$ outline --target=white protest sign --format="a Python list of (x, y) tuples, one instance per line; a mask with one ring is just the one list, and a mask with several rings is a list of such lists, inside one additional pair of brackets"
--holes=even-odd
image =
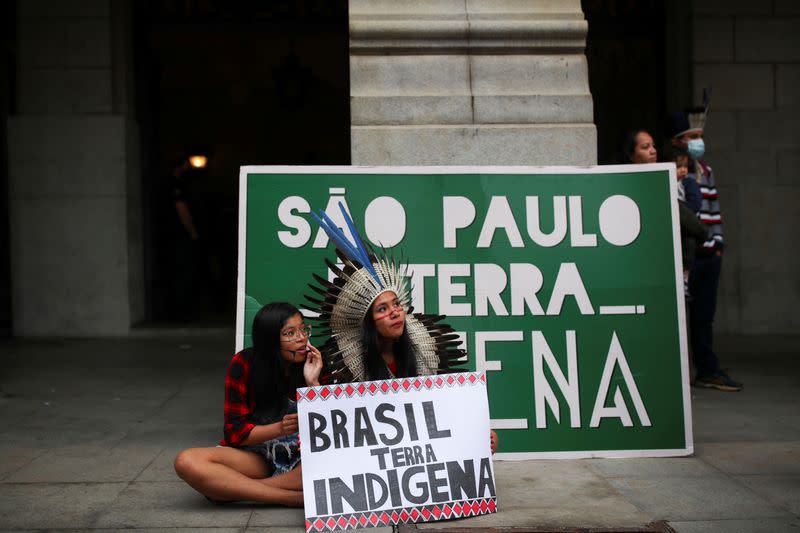
[(297, 391), (306, 523), (306, 531), (329, 531), (466, 517), (496, 512), (496, 495), (489, 439), (489, 413), (484, 372), (472, 372), (304, 388)]

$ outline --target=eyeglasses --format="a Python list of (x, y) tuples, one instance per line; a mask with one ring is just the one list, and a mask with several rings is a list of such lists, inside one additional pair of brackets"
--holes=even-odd
[(282, 337), (286, 340), (291, 341), (297, 340), (299, 338), (307, 338), (310, 336), (312, 328), (310, 325), (305, 325), (299, 328), (292, 328), (281, 332)]

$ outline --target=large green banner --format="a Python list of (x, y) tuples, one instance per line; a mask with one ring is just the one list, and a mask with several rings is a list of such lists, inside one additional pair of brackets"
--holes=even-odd
[(692, 454), (688, 369), (674, 164), (584, 167), (241, 167), (240, 189), (239, 272), (236, 349), (249, 345), (251, 320), (261, 304), (280, 299), (302, 305), (313, 272), (329, 278), (323, 258), (335, 259), (333, 246), (308, 214), (323, 207), (335, 222), (342, 223), (338, 206), (342, 202), (367, 240), (407, 263), (415, 312), (439, 313), (462, 335), (472, 369), (486, 372), (492, 425), (501, 437), (499, 458), (668, 456)]

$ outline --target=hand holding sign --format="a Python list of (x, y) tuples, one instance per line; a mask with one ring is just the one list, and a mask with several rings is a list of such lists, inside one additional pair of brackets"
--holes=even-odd
[(285, 415), (281, 421), (281, 427), (282, 435), (290, 435), (298, 432), (298, 413)]
[(487, 442), (486, 435), (490, 430), (484, 373), (466, 373), (327, 386), (297, 390), (303, 463), (303, 480), (307, 532), (439, 520), (494, 512), (497, 507), (490, 446), (496, 437)]

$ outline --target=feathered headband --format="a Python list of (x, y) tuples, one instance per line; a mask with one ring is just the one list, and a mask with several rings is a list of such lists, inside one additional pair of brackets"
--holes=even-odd
[(673, 114), (672, 137), (678, 137), (688, 132), (698, 130), (704, 130), (705, 128), (712, 95), (712, 88), (703, 88), (703, 102), (702, 106), (692, 108), (685, 111)]
[(349, 241), (342, 230), (320, 209), (319, 214), (311, 213), (312, 217), (323, 229), (337, 248), (337, 254), (343, 265), (341, 268), (326, 258), (325, 263), (335, 277), (332, 282), (314, 274), (314, 278), (318, 285), (308, 284), (321, 298), (305, 296), (311, 304), (305, 307), (319, 315), (317, 319), (325, 334), (330, 335), (330, 340), (322, 347), (323, 358), (334, 382), (362, 381), (368, 378), (365, 365), (366, 349), (362, 340), (365, 316), (376, 298), (385, 292), (394, 292), (407, 312), (404, 325), (415, 353), (417, 373), (423, 375), (459, 370), (451, 368), (451, 364), (464, 357), (465, 353), (457, 348), (460, 340), (449, 325), (437, 323), (445, 317), (412, 313), (410, 291), (403, 266), (384, 253), (379, 257), (365, 246), (350, 216), (340, 202), (339, 207), (345, 223), (353, 237), (353, 242)]

